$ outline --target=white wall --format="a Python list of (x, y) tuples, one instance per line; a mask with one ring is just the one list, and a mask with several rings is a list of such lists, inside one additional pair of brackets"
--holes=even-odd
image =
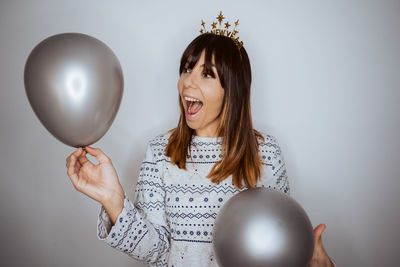
[(144, 155), (146, 143), (150, 138), (175, 126), (178, 118), (177, 87), (179, 59), (186, 45), (198, 34), (201, 18), (211, 24), (221, 9), (229, 20), (240, 19), (239, 34), (249, 54), (253, 70), (252, 105), (254, 121), (257, 128), (278, 138), (286, 160), (293, 195), (306, 209), (314, 225), (324, 223), (328, 226), (323, 235), (326, 250), (339, 266), (398, 266), (399, 214), (399, 179), (400, 123), (398, 102), (400, 98), (400, 1), (276, 1), (113, 1), (22, 1), (0, 0), (0, 225), (1, 232), (0, 266), (145, 266), (97, 240), (96, 225), (100, 204), (74, 190), (66, 173), (65, 159), (74, 149), (66, 146), (49, 134), (34, 114), (27, 99), (23, 83), (23, 67), (31, 49), (44, 38), (61, 32), (79, 32), (91, 35), (108, 44), (119, 58), (125, 75), (124, 96), (115, 121), (105, 136), (93, 146), (101, 148), (113, 161), (125, 190), (132, 197), (140, 163)]

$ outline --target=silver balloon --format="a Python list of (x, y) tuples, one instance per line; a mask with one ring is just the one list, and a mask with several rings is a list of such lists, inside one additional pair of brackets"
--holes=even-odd
[(310, 262), (314, 248), (314, 238), (312, 225), (305, 211), (294, 199), (278, 191), (261, 187), (242, 191), (228, 200), (221, 209), (215, 221), (213, 232), (213, 246), (218, 264), (222, 267), (305, 267)]
[(102, 42), (88, 35), (77, 33), (64, 33), (49, 37), (38, 44), (31, 52), (25, 65), (24, 78), (26, 93), (33, 110), (41, 122), (52, 135), (65, 144), (75, 147), (89, 145), (100, 139), (110, 127), (119, 108), (123, 92), (123, 74), (119, 61), (112, 51)]

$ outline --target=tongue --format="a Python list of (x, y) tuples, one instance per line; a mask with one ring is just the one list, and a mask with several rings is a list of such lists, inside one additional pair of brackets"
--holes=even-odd
[(191, 105), (190, 110), (190, 114), (194, 114), (196, 113), (202, 108), (203, 104), (200, 102), (195, 102)]

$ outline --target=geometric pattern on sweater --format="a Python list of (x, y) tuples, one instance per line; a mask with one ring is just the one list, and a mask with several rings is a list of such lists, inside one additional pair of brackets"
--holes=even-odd
[[(102, 205), (98, 218), (97, 234), (98, 238), (114, 248), (137, 260), (145, 262), (147, 266), (170, 266), (217, 267), (212, 246), (212, 239), (214, 222), (220, 209), (231, 197), (248, 188), (236, 189), (233, 185), (231, 176), (218, 184), (212, 183), (210, 179), (206, 177), (215, 163), (222, 157), (221, 153), (222, 137), (212, 138), (194, 136), (191, 143), (191, 152), (187, 159), (186, 170), (180, 169), (171, 162), (164, 152), (170, 134), (166, 133), (158, 136), (149, 142), (144, 160), (143, 159), (135, 189), (134, 201), (130, 201), (125, 194), (124, 207), (115, 224), (111, 222)], [(284, 159), (278, 143), (275, 137), (263, 134), (265, 141), (259, 140), (259, 152), (262, 159), (263, 171), (261, 179), (257, 182), (257, 187), (269, 187), (289, 195), (290, 191)]]

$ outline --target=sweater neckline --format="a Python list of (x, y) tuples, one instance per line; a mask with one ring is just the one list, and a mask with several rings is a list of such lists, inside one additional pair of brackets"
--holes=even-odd
[(214, 143), (218, 143), (222, 141), (222, 137), (221, 136), (219, 137), (205, 137), (193, 135), (192, 137), (192, 141), (195, 142), (203, 142)]

